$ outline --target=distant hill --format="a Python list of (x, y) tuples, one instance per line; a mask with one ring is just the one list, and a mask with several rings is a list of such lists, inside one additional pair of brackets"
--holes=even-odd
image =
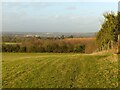
[(4, 32), (2, 33), (4, 37), (4, 35), (7, 36), (34, 36), (47, 37), (61, 37), (63, 35), (66, 37), (68, 37), (72, 35), (74, 37), (95, 37), (96, 33), (97, 32), (87, 33), (70, 33), (64, 32), (66, 33), (62, 32)]

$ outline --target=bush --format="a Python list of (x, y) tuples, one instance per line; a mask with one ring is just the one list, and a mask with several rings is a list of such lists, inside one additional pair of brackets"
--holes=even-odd
[(20, 46), (18, 45), (9, 45), (3, 44), (2, 47), (2, 52), (19, 52), (20, 48)]
[(68, 42), (66, 42), (62, 40), (37, 40), (39, 41), (35, 40), (33, 40), (29, 41), (26, 42), (26, 40), (24, 43), (20, 44), (14, 44), (16, 45), (11, 44), (7, 45), (8, 44), (3, 44), (2, 47), (2, 51), (5, 52), (50, 52), (59, 53), (63, 53), (76, 52), (85, 53), (85, 45), (78, 44), (74, 43), (75, 44)]
[(20, 46), (20, 48), (19, 52), (26, 52), (27, 50), (25, 46)]
[(85, 53), (85, 45), (77, 44), (79, 45), (75, 45), (74, 49), (74, 53), (75, 52)]

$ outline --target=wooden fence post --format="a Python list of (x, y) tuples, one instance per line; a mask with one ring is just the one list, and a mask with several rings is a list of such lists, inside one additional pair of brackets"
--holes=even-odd
[(118, 53), (120, 53), (120, 35), (118, 35)]

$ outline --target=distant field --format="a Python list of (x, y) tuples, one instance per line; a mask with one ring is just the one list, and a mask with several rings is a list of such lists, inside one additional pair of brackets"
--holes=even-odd
[(22, 43), (10, 42), (3, 42), (2, 44), (13, 45), (20, 44)]
[(3, 66), (3, 88), (104, 88), (114, 88), (118, 86), (118, 77), (117, 79), (118, 69), (117, 56), (109, 54), (110, 55), (93, 55), (71, 54), (73, 53), (65, 54), (58, 54), (42, 53), (44, 54), (38, 53), (3, 53), (3, 62), (2, 60)]

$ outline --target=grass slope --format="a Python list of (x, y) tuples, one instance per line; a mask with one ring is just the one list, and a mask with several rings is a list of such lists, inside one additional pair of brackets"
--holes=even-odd
[(58, 54), (42, 53), (44, 54), (38, 53), (3, 53), (3, 62), (2, 60), (3, 66), (3, 88), (106, 88), (113, 88), (118, 86), (118, 80), (117, 76), (118, 72), (118, 67), (117, 58), (109, 55), (92, 55), (72, 54)]

